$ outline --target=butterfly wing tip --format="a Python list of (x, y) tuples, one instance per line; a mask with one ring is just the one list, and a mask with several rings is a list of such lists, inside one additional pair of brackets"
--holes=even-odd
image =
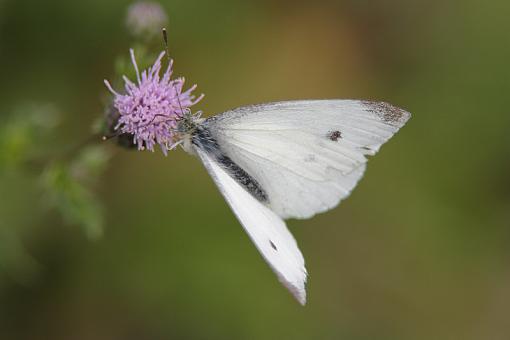
[(296, 300), (303, 306), (307, 305), (306, 304), (306, 291), (303, 286), (303, 288), (299, 288), (295, 286), (290, 285), (286, 285), (287, 288), (291, 293)]
[(283, 284), (293, 296), (302, 306), (306, 305), (306, 292), (304, 284), (306, 280), (306, 277), (305, 279), (302, 283), (301, 285), (294, 284), (281, 278), (280, 279), (280, 280)]
[(295, 297), (302, 306), (305, 306), (306, 304), (306, 292), (303, 291), (303, 293), (299, 295), (295, 295)]
[(376, 101), (368, 101), (366, 100), (361, 102), (365, 107), (367, 111), (375, 114), (384, 122), (398, 127), (402, 127), (411, 117), (411, 113), (403, 109), (386, 102)]

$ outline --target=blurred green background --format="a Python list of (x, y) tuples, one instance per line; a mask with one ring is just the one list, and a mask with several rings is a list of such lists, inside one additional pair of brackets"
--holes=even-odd
[[(414, 113), (408, 124), (369, 162), (368, 171), (350, 198), (337, 208), (312, 219), (288, 222), (305, 256), (310, 276), (307, 307), (301, 307), (282, 287), (249, 240), (199, 162), (180, 150), (165, 157), (159, 152), (131, 152), (108, 144), (113, 158), (93, 189), (104, 210), (104, 234), (92, 241), (78, 225), (64, 222), (59, 212), (45, 207), (45, 195), (37, 190), (43, 168), (37, 164), (0, 172), (0, 339), (510, 339), (510, 115), (508, 109), (510, 86), (510, 2), (503, 0), (288, 1), (170, 0), (160, 2), (169, 15), (170, 51), (175, 60), (175, 74), (187, 76), (188, 84), (197, 83), (206, 98), (196, 106), (208, 116), (240, 105), (286, 99), (327, 98), (359, 98), (389, 101)], [(0, 115), (4, 123), (24, 116), (20, 105), (49, 105), (62, 114), (59, 128), (42, 139), (50, 150), (66, 148), (88, 137), (93, 121), (102, 114), (107, 91), (101, 81), (114, 78), (114, 59), (120, 55), (126, 56), (132, 41), (124, 26), (128, 1), (28, 1), (0, 0)], [(29, 150), (42, 146), (27, 144)]]

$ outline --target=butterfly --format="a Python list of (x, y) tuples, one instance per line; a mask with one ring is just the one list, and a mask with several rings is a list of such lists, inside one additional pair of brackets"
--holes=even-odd
[(206, 119), (190, 114), (179, 120), (177, 128), (184, 150), (200, 159), (241, 224), (265, 260), (276, 274), (279, 280), (303, 306), (306, 302), (306, 289), (307, 272), (304, 259), (294, 238), (287, 228), (284, 219), (306, 219), (333, 208), (349, 195), (365, 172), (367, 157), (372, 155), (408, 121), (411, 113), (384, 102), (349, 100), (304, 100), (278, 102), (240, 107)]

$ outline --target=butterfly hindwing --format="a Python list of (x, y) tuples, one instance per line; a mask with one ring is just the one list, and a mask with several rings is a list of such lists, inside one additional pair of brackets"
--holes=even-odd
[(216, 157), (197, 147), (196, 152), (231, 208), (259, 251), (281, 281), (291, 292), (301, 304), (305, 304), (306, 300), (305, 284), (307, 275), (303, 257), (294, 238), (287, 228), (284, 221), (276, 214), (252, 195), (237, 180), (232, 177), (224, 167), (217, 162)]

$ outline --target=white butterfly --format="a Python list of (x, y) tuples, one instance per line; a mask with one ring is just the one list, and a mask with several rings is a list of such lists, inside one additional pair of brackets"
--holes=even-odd
[(280, 102), (241, 107), (207, 119), (189, 115), (181, 120), (178, 125), (183, 147), (186, 151), (199, 157), (244, 228), (262, 255), (281, 281), (302, 305), (306, 302), (305, 286), (307, 275), (303, 257), (292, 234), (288, 230), (283, 219), (292, 218), (304, 219), (333, 208), (343, 199), (347, 197), (363, 175), (368, 155), (374, 155), (385, 142), (404, 125), (410, 117), (410, 113), (386, 103), (354, 100), (309, 100)]

